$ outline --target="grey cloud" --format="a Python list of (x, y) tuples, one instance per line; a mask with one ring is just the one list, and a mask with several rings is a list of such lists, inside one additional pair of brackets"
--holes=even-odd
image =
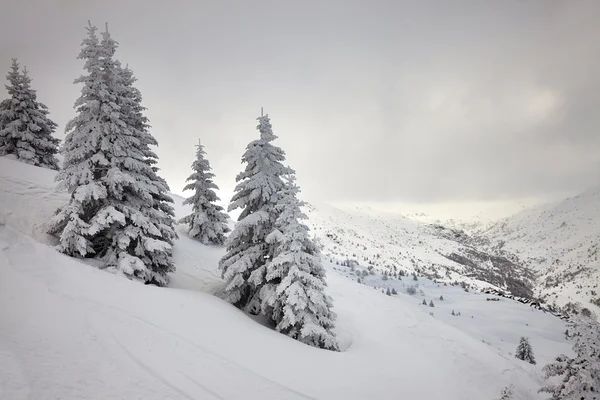
[(600, 52), (600, 4), (594, 1), (562, 2), (406, 1), (211, 2), (107, 1), (2, 1), (0, 17), (0, 66), (8, 67), (10, 58), (15, 56), (28, 66), (40, 95), (61, 127), (73, 116), (72, 105), (80, 90), (72, 82), (81, 72), (82, 65), (76, 58), (87, 19), (102, 27), (105, 20), (119, 44), (118, 59), (134, 68), (157, 139), (163, 172), (175, 192), (182, 189), (193, 155), (193, 146), (201, 137), (226, 198), (234, 186), (245, 144), (256, 137), (255, 118), (263, 105), (271, 116), (274, 128), (307, 197), (329, 200), (434, 202), (509, 199), (578, 191), (598, 183), (599, 158)]

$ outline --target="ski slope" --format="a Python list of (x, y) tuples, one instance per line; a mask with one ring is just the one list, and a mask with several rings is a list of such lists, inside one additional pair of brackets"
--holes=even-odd
[[(380, 274), (366, 276), (366, 284), (359, 284), (349, 269), (326, 262), (330, 295), (338, 315), (337, 332), (343, 352), (336, 353), (310, 347), (275, 332), (213, 295), (222, 284), (216, 267), (223, 249), (204, 246), (186, 237), (184, 227), (179, 227), (180, 238), (176, 244), (174, 255), (177, 269), (168, 288), (147, 286), (56, 252), (52, 247), (54, 240), (43, 233), (43, 225), (66, 195), (54, 192), (53, 173), (6, 158), (0, 158), (0, 400), (41, 399), (332, 399), (401, 398), (475, 400), (496, 398), (504, 386), (514, 384), (516, 399), (543, 399), (537, 392), (542, 383), (541, 367), (559, 353), (571, 353), (564, 337), (564, 322), (552, 316), (511, 300), (486, 301), (486, 296), (425, 280), (384, 280)], [(532, 366), (511, 356), (521, 336), (529, 336), (539, 364)], [(391, 297), (381, 293), (381, 288), (394, 287), (400, 294)], [(417, 294), (407, 295), (405, 286), (419, 284)], [(176, 198), (178, 218), (184, 211), (180, 198)], [(423, 299), (435, 301), (435, 308), (420, 305)], [(461, 316), (451, 316), (451, 310), (461, 311)]]

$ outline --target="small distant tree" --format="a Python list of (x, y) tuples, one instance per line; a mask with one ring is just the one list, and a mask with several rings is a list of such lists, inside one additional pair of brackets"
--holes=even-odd
[(451, 315), (456, 316), (456, 314), (454, 310), (452, 310)]
[(388, 280), (388, 276), (389, 275), (385, 274), (382, 276), (382, 280), (387, 281)]
[(416, 294), (417, 291), (415, 287), (413, 286), (409, 286), (406, 288), (406, 292), (410, 295), (412, 295)]
[(424, 298), (422, 304), (426, 306), (427, 304), (426, 300)]
[(52, 136), (57, 126), (48, 116), (49, 112), (47, 107), (37, 99), (36, 91), (31, 88), (31, 79), (26, 68), (19, 72), (19, 65), (16, 59), (12, 59), (11, 70), (7, 76), (9, 84), (5, 86), (11, 98), (0, 102), (0, 155), (13, 154), (20, 161), (36, 166), (58, 170), (58, 161), (56, 157), (60, 141)]
[(227, 225), (227, 216), (223, 211), (223, 207), (215, 203), (219, 200), (215, 192), (219, 188), (213, 181), (214, 175), (211, 171), (210, 163), (206, 158), (203, 146), (200, 143), (197, 145), (196, 158), (192, 164), (193, 173), (187, 178), (188, 184), (184, 187), (184, 191), (193, 191), (193, 195), (182, 203), (192, 205), (193, 209), (192, 213), (182, 218), (179, 222), (189, 225), (189, 236), (200, 241), (202, 244), (210, 244), (223, 245), (226, 239), (225, 234), (231, 231)]
[(386, 295), (391, 296), (391, 293), (390, 288), (387, 288)]
[(563, 354), (556, 357), (555, 361), (543, 367), (547, 379), (560, 376), (558, 383), (542, 387), (538, 392), (550, 393), (552, 400), (592, 400), (600, 398), (600, 324), (593, 313), (587, 318), (582, 312), (571, 316), (569, 323), (569, 338), (573, 341), (574, 359)]
[(439, 300), (442, 301), (444, 301), (444, 299), (443, 295), (440, 295), (440, 296)]
[(397, 295), (398, 293), (395, 288), (392, 288), (391, 294), (392, 293), (393, 295)]
[(429, 304), (429, 307), (435, 307), (435, 306), (432, 300), (431, 300)]
[(414, 281), (418, 281), (418, 278), (416, 274), (413, 274), (413, 279)]
[(514, 388), (513, 384), (502, 389), (501, 393), (501, 397), (497, 400), (512, 400), (514, 395)]
[(359, 284), (362, 283), (361, 279), (359, 278), (357, 278), (357, 281)]
[(529, 341), (527, 337), (521, 337), (520, 342), (517, 348), (515, 355), (516, 358), (525, 361), (529, 362), (531, 364), (536, 364), (536, 363), (532, 348)]

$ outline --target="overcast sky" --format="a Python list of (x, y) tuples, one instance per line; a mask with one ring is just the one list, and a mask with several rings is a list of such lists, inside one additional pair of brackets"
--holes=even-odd
[(272, 120), (278, 144), (285, 150), (306, 198), (332, 201), (437, 203), (509, 200), (577, 192), (600, 182), (600, 1), (505, 0), (453, 1), (158, 1), (0, 0), (0, 67), (7, 72), (12, 56), (28, 67), (40, 100), (49, 106), (52, 118), (60, 125), (56, 136), (64, 138), (64, 124), (74, 116), (73, 104), (81, 88), (71, 82), (83, 72), (81, 60), (76, 60), (88, 18), (103, 30), (104, 22), (120, 45), (116, 57), (134, 70), (159, 147), (160, 166), (173, 191), (180, 193), (194, 156), (194, 145), (201, 138), (226, 202), (229, 198), (246, 144), (257, 137), (256, 119), (262, 105)]

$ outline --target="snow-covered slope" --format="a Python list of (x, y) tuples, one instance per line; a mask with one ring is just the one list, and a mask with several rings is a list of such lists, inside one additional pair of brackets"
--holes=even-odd
[[(417, 282), (383, 278), (379, 273), (365, 277), (366, 284), (359, 284), (349, 270), (327, 262), (329, 290), (338, 315), (337, 332), (344, 351), (339, 353), (312, 348), (271, 330), (211, 294), (222, 284), (215, 268), (223, 249), (203, 246), (187, 238), (182, 228), (175, 250), (177, 272), (171, 276), (171, 287), (163, 288), (143, 285), (57, 253), (49, 244), (53, 241), (42, 232), (43, 223), (65, 196), (53, 191), (53, 173), (0, 157), (0, 399), (50, 399), (325, 399), (406, 398), (462, 400), (496, 398), (504, 385), (515, 384), (517, 399), (542, 399), (536, 392), (542, 382), (541, 366), (558, 353), (571, 353), (564, 337), (563, 321), (512, 300), (486, 301), (486, 296), (422, 279)], [(530, 337), (539, 365), (529, 365), (512, 357), (521, 335)], [(380, 292), (382, 287), (394, 287), (400, 294), (389, 297)], [(424, 248), (422, 257), (436, 257), (434, 247)], [(415, 295), (405, 293), (408, 285), (419, 284)], [(420, 305), (423, 299), (435, 301), (435, 308)], [(452, 310), (460, 311), (460, 316), (451, 315)], [(407, 245), (417, 247), (418, 241)]]
[[(516, 254), (521, 261), (540, 275), (535, 289), (550, 303), (555, 302), (561, 306), (570, 301), (579, 301), (587, 307), (596, 308), (597, 313), (600, 309), (600, 284), (600, 263), (598, 256), (600, 239), (600, 187), (589, 190), (579, 195), (559, 202), (531, 208), (499, 222), (479, 234), (490, 241), (490, 247), (507, 251)], [(595, 301), (597, 305), (592, 305), (591, 301)]]
[(511, 290), (515, 295), (526, 296), (532, 294), (531, 289), (533, 274), (505, 257), (483, 252), (478, 249), (478, 244), (462, 231), (448, 228), (441, 225), (431, 225), (395, 214), (384, 215), (369, 208), (359, 207), (352, 209), (344, 209), (327, 205), (307, 206), (306, 212), (309, 217), (309, 225), (323, 246), (323, 253), (334, 263), (340, 263), (347, 260), (354, 260), (363, 265), (370, 265), (381, 271), (398, 269), (410, 274), (414, 273), (439, 280), (451, 282), (457, 281), (464, 282), (476, 288), (493, 287)]

